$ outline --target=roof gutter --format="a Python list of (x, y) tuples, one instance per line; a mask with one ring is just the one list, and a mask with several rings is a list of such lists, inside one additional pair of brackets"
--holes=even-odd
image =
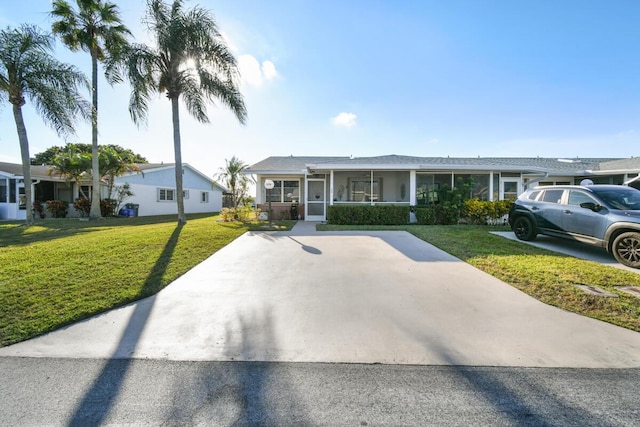
[(545, 172), (543, 176), (539, 178), (531, 180), (526, 184), (530, 187), (549, 177), (549, 172)]
[(637, 176), (626, 181), (622, 184), (628, 186), (630, 184), (637, 181), (640, 181), (640, 175)]

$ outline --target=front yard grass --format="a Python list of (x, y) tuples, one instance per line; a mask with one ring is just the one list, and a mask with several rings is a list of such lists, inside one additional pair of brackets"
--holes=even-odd
[[(424, 226), (416, 225), (385, 227), (364, 227), (319, 225), (318, 230), (390, 229), (405, 230), (443, 250), (528, 294), (544, 303), (640, 332), (640, 299), (618, 290), (619, 286), (640, 286), (640, 274), (635, 273), (545, 250), (520, 242), (507, 239), (490, 233), (492, 231), (510, 231), (506, 226), (473, 226), (467, 225), (445, 226)], [(593, 285), (617, 294), (618, 298), (604, 297), (589, 295), (578, 289), (575, 284)]]
[[(209, 215), (189, 215), (186, 226), (177, 227), (175, 215), (163, 217), (117, 218), (86, 222), (70, 219), (50, 219), (37, 221), (36, 225), (27, 228), (21, 223), (0, 223), (0, 347), (24, 340), (121, 305), (152, 295), (246, 231), (252, 229), (260, 229), (260, 223), (226, 223), (218, 221), (218, 217)], [(286, 229), (293, 225), (276, 223), (277, 227)]]

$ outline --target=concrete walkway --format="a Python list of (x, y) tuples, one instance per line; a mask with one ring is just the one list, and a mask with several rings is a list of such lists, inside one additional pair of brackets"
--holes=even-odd
[(640, 334), (548, 306), (405, 232), (315, 232), (315, 224), (301, 222), (290, 232), (256, 232), (243, 235), (168, 286), (157, 295), (29, 341), (0, 349), (0, 356), (92, 358), (136, 358), (221, 361), (228, 360), (498, 366), (615, 368), (640, 367)]

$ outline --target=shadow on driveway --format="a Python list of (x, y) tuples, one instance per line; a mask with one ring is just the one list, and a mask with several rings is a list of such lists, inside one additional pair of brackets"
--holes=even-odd
[[(117, 359), (118, 355), (132, 354), (141, 336), (154, 305), (156, 296), (138, 301), (113, 355), (105, 364), (100, 374), (95, 380), (76, 408), (68, 425), (73, 426), (98, 425), (103, 423), (118, 395), (127, 374), (131, 359)], [(163, 276), (169, 262), (177, 245), (182, 225), (178, 225), (168, 240), (156, 263), (151, 270), (149, 275), (140, 292), (144, 293), (147, 288), (153, 288), (157, 286), (156, 281)]]

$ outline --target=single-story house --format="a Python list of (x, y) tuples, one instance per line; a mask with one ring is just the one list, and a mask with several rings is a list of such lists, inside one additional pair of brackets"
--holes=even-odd
[[(586, 178), (597, 184), (622, 184), (640, 181), (640, 157), (623, 158), (498, 158), (417, 157), (394, 155), (372, 157), (269, 157), (247, 168), (245, 173), (254, 175), (256, 180), (256, 204), (263, 210), (267, 211), (269, 200), (275, 216), (286, 216), (292, 205), (296, 206), (300, 218), (313, 221), (326, 221), (327, 206), (339, 204), (401, 205), (418, 206), (436, 202), (438, 189), (444, 185), (455, 186), (459, 178), (472, 178), (475, 185), (470, 196), (484, 200), (503, 200), (514, 199), (526, 189), (538, 185), (565, 184), (578, 184)], [(273, 180), (274, 188), (270, 190), (265, 189), (265, 180)]]
[[(138, 164), (141, 173), (135, 172), (120, 176), (115, 179), (116, 186), (128, 183), (134, 195), (130, 198), (123, 203), (139, 204), (139, 215), (143, 216), (173, 214), (177, 214), (177, 209), (175, 183), (175, 164)], [(188, 164), (183, 162), (183, 185), (185, 214), (198, 213), (220, 212), (222, 208), (223, 192), (228, 191), (223, 186)]]
[[(129, 184), (134, 195), (122, 202), (139, 205), (138, 215), (143, 216), (171, 214), (177, 214), (177, 206), (175, 194), (175, 164), (137, 164), (141, 172), (135, 172), (120, 176), (115, 178), (115, 185)], [(45, 165), (31, 167), (33, 198), (44, 204), (49, 200), (61, 200), (70, 204), (67, 217), (75, 217), (79, 216), (72, 206), (73, 201), (82, 194), (91, 195), (91, 182), (90, 177), (78, 185), (63, 178), (49, 173), (52, 167)], [(219, 212), (222, 208), (222, 194), (227, 189), (188, 164), (183, 163), (183, 184), (185, 213)], [(0, 163), (0, 219), (11, 219), (20, 220), (26, 218), (25, 192), (22, 164)], [(102, 197), (107, 197), (107, 187), (104, 183), (101, 189)]]

